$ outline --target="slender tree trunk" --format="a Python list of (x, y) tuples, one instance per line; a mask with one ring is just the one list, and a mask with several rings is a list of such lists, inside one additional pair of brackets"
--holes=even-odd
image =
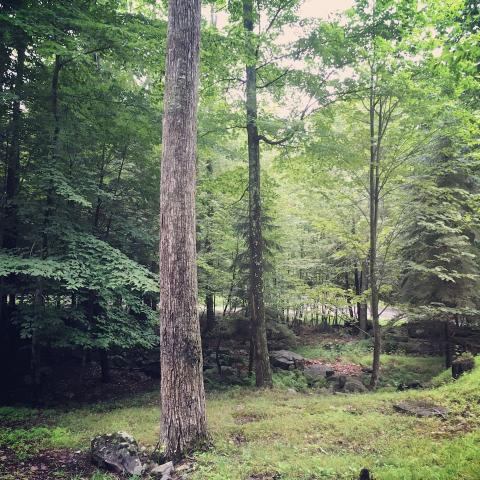
[[(368, 269), (365, 261), (360, 271), (356, 265), (354, 273), (355, 277), (355, 286), (357, 295), (362, 295), (368, 288), (367, 280), (368, 276), (367, 271)], [(368, 308), (366, 303), (362, 301), (357, 303), (357, 312), (359, 324), (359, 329), (360, 335), (367, 339), (368, 335)]]
[(20, 164), (21, 120), (21, 101), (24, 83), (25, 57), (26, 46), (23, 37), (18, 38), (17, 53), (16, 77), (14, 90), (15, 98), (12, 105), (12, 113), (10, 127), (11, 134), (9, 147), (7, 151), (7, 163), (6, 180), (5, 201), (4, 224), (3, 232), (2, 247), (6, 249), (14, 249), (17, 245), (18, 228), (17, 214), (18, 210), (17, 199), (20, 187)]
[(246, 70), (246, 104), (249, 166), (249, 226), (250, 282), (249, 287), (250, 311), (254, 349), (256, 383), (257, 387), (272, 386), (272, 377), (269, 359), (266, 330), (265, 313), (263, 293), (264, 288), (263, 279), (263, 243), (261, 219), (260, 159), (260, 149), (257, 122), (257, 98), (256, 61), (257, 53), (252, 39), (254, 24), (253, 0), (243, 0), (243, 17), (246, 40), (247, 63)]
[(208, 333), (214, 328), (216, 319), (215, 320), (214, 299), (213, 293), (209, 290), (205, 296), (206, 308), (206, 323), (204, 333)]
[[(381, 334), (379, 320), (379, 299), (377, 273), (377, 244), (378, 222), (379, 190), (379, 163), (380, 159), (379, 152), (380, 145), (375, 136), (376, 103), (375, 90), (375, 78), (372, 70), (370, 92), (370, 151), (369, 180), (369, 191), (370, 195), (369, 202), (370, 238), (369, 264), (370, 272), (371, 310), (374, 339), (374, 345), (372, 371), (370, 383), (370, 388), (376, 388), (378, 383), (380, 367), (381, 339)], [(379, 128), (378, 135), (382, 134)]]
[[(215, 306), (214, 295), (215, 293), (211, 283), (212, 283), (210, 277), (207, 282), (205, 301), (206, 305), (206, 323), (204, 333), (208, 333), (214, 328), (216, 320), (215, 315)], [(207, 255), (207, 261), (209, 265), (213, 267), (212, 262), (209, 255), (212, 251), (212, 243), (210, 237), (210, 226), (214, 212), (212, 194), (210, 187), (207, 192), (207, 213), (206, 217), (207, 221), (207, 228), (204, 245), (205, 251)], [(207, 170), (208, 176), (211, 180), (213, 177), (213, 166), (210, 160), (207, 162)]]
[(197, 307), (197, 286), (195, 214), (196, 149), (200, 24), (201, 19), (200, 0), (169, 0), (169, 11), (163, 131), (163, 146), (161, 170), (160, 219), (160, 303), (161, 416), (161, 441), (165, 449), (164, 454), (166, 458), (177, 459), (192, 450), (203, 446), (207, 439), (202, 353), (199, 321)]
[(453, 357), (453, 352), (451, 340), (451, 326), (449, 321), (445, 321), (447, 322), (444, 322), (444, 341), (445, 363), (445, 367), (449, 369), (452, 365)]

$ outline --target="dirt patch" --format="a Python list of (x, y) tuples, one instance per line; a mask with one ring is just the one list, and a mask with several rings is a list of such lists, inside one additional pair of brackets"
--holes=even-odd
[(235, 433), (231, 435), (231, 442), (233, 442), (236, 446), (240, 446), (246, 443), (247, 443), (247, 439), (245, 435), (242, 433)]
[(280, 480), (281, 478), (280, 474), (278, 473), (260, 473), (256, 474), (253, 474), (249, 476), (246, 480)]
[(255, 422), (262, 420), (266, 418), (266, 415), (262, 413), (252, 412), (237, 412), (239, 413), (234, 413), (233, 415), (235, 419), (235, 423), (239, 424), (243, 424)]
[(361, 376), (363, 372), (362, 369), (363, 367), (361, 365), (352, 363), (345, 363), (340, 361), (332, 362), (326, 362), (320, 359), (314, 359), (310, 360), (306, 360), (305, 363), (307, 365), (323, 365), (330, 368), (334, 371), (336, 375), (353, 376)]
[(21, 462), (12, 450), (4, 447), (0, 447), (0, 479), (5, 480), (43, 480), (66, 479), (77, 477), (82, 478), (89, 478), (94, 473), (95, 469), (90, 462), (90, 456), (88, 452), (65, 450), (50, 450), (42, 452)]

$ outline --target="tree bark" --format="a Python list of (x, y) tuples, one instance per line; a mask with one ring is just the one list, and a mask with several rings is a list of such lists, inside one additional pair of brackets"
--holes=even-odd
[[(18, 229), (18, 210), (17, 199), (20, 188), (20, 160), (22, 119), (21, 102), (23, 94), (25, 71), (26, 38), (23, 31), (17, 30), (15, 34), (16, 50), (17, 54), (16, 63), (14, 91), (15, 97), (12, 104), (10, 127), (10, 143), (6, 152), (5, 202), (2, 221), (3, 225), (1, 243), (1, 247), (7, 250), (12, 250), (17, 247)], [(8, 368), (7, 365), (17, 365), (16, 356), (19, 346), (19, 334), (18, 329), (11, 320), (12, 315), (15, 309), (15, 278), (12, 274), (7, 280), (0, 280), (0, 299), (0, 356), (1, 384), (10, 387), (15, 378), (15, 368)], [(1, 388), (6, 393), (9, 388)]]
[(2, 247), (6, 249), (14, 249), (17, 245), (17, 213), (18, 209), (17, 202), (17, 198), (20, 187), (20, 151), (21, 117), (21, 101), (24, 83), (25, 57), (26, 46), (25, 41), (22, 35), (18, 34), (17, 47), (16, 77), (14, 90), (15, 98), (12, 105), (12, 113), (10, 126), (11, 134), (10, 144), (7, 154), (7, 166), (6, 179), (5, 202), (4, 223)]
[(451, 340), (451, 326), (448, 320), (444, 322), (444, 341), (445, 363), (445, 368), (449, 369), (452, 365), (453, 357), (453, 350)]
[(204, 445), (207, 440), (202, 352), (197, 304), (197, 287), (195, 211), (196, 150), (200, 24), (201, 19), (200, 0), (170, 0), (168, 28), (161, 175), (160, 212), (160, 323), (161, 395), (161, 438), (166, 459), (177, 459), (189, 452)]
[(381, 133), (381, 119), (379, 119), (380, 127), (378, 133), (379, 137), (376, 140), (375, 124), (376, 116), (375, 101), (375, 79), (373, 70), (372, 69), (370, 89), (370, 153), (369, 178), (369, 204), (370, 238), (369, 265), (370, 273), (371, 309), (374, 339), (374, 345), (372, 371), (370, 383), (370, 388), (376, 388), (378, 383), (380, 367), (381, 337), (379, 318), (379, 297), (377, 275), (377, 244), (378, 222), (379, 190), (379, 163), (380, 159), (379, 154), (379, 140)]
[[(361, 270), (360, 271), (356, 265), (354, 271), (355, 283), (356, 295), (361, 295), (368, 289), (367, 280), (367, 271), (368, 269), (366, 265), (367, 262), (365, 261)], [(365, 338), (369, 337), (368, 336), (368, 323), (367, 319), (368, 315), (368, 310), (366, 302), (357, 302), (357, 312), (359, 324), (359, 334)]]
[(256, 61), (257, 53), (252, 40), (254, 21), (253, 0), (243, 0), (243, 20), (246, 39), (246, 52), (247, 56), (246, 75), (246, 104), (249, 168), (249, 255), (250, 283), (249, 287), (250, 311), (254, 349), (256, 384), (259, 388), (272, 386), (272, 376), (269, 359), (266, 330), (265, 313), (263, 293), (264, 288), (263, 279), (263, 243), (261, 219), (260, 159), (260, 142), (257, 125), (257, 96)]

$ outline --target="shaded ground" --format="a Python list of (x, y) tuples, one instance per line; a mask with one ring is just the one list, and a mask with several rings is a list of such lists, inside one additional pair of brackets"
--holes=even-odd
[(89, 454), (84, 451), (73, 451), (68, 449), (48, 450), (39, 453), (33, 456), (29, 456), (25, 458), (19, 458), (13, 450), (8, 448), (0, 448), (0, 478), (3, 480), (19, 480), (23, 479), (34, 480), (65, 479), (72, 479), (91, 478), (95, 471), (90, 462)]
[[(361, 468), (366, 467), (372, 470), (377, 480), (478, 480), (480, 461), (480, 368), (455, 383), (450, 382), (438, 388), (397, 393), (395, 384), (413, 376), (425, 382), (441, 372), (441, 359), (429, 357), (423, 358), (392, 355), (382, 357), (384, 386), (380, 392), (354, 395), (320, 395), (314, 390), (295, 391), (299, 377), (294, 371), (276, 374), (276, 388), (271, 391), (258, 391), (242, 387), (232, 388), (220, 393), (208, 394), (208, 418), (214, 446), (211, 450), (196, 455), (195, 471), (188, 474), (188, 480), (285, 480), (356, 479)], [(26, 479), (86, 479), (101, 480), (113, 477), (93, 470), (88, 463), (87, 452), (91, 437), (97, 434), (122, 430), (133, 434), (148, 451), (154, 450), (159, 434), (159, 415), (158, 392), (154, 391), (65, 410), (0, 408), (0, 460), (0, 476), (1, 480)], [(320, 344), (301, 347), (300, 352), (309, 358), (321, 361), (367, 364), (370, 355), (368, 342), (351, 342), (325, 337)], [(427, 402), (447, 408), (449, 414), (444, 417), (419, 418), (395, 411), (395, 404), (406, 402)], [(450, 376), (446, 371), (435, 378), (434, 385), (442, 385)]]

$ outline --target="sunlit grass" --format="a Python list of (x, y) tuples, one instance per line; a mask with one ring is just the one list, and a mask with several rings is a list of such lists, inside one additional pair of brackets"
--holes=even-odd
[[(362, 467), (371, 468), (377, 480), (448, 480), (452, 479), (475, 480), (478, 476), (480, 461), (480, 367), (472, 373), (437, 389), (402, 392), (384, 391), (350, 396), (303, 394), (283, 389), (260, 391), (240, 388), (208, 396), (208, 420), (214, 448), (196, 456), (197, 465), (191, 480), (244, 480), (254, 474), (277, 473), (281, 479), (309, 480), (326, 478), (335, 479), (354, 479)], [(31, 423), (39, 414), (48, 427), (64, 433), (55, 439), (55, 446), (86, 449), (91, 438), (96, 434), (121, 430), (130, 432), (145, 446), (153, 448), (159, 436), (158, 394), (149, 394), (123, 401), (106, 403), (65, 412), (58, 411), (32, 412), (27, 410), (4, 412), (6, 416), (24, 417)], [(451, 411), (446, 420), (435, 418), (417, 418), (396, 413), (392, 404), (402, 399), (426, 399), (447, 407)], [(402, 365), (416, 366), (417, 370), (425, 369), (431, 359), (401, 359)], [(399, 358), (384, 361), (398, 364)]]

